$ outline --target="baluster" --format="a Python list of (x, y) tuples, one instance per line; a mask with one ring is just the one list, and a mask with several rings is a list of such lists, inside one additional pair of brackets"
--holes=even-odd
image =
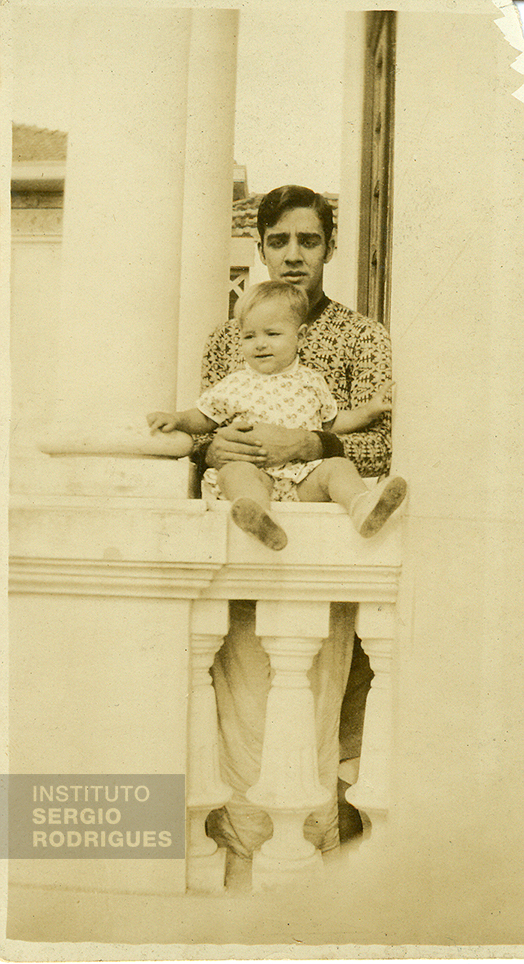
[(209, 670), (228, 630), (228, 600), (196, 600), (193, 604), (191, 620), (191, 682), (189, 708), (189, 737), (187, 806), (189, 811), (187, 877), (188, 889), (219, 893), (224, 888), (225, 866), (225, 849), (218, 849), (216, 842), (205, 834), (205, 821), (210, 811), (223, 805), (230, 799), (232, 792), (229, 786), (222, 781), (220, 774), (216, 699)]
[(266, 811), (272, 819), (274, 831), (272, 838), (264, 843), (253, 859), (253, 889), (257, 891), (319, 875), (323, 870), (321, 854), (303, 835), (304, 820), (312, 811), (329, 802), (331, 793), (319, 783), (315, 721), (314, 702), (307, 674), (329, 628), (329, 604), (322, 602), (304, 602), (258, 601), (256, 616), (256, 631), (269, 657), (274, 674), (267, 704), (260, 777), (257, 783), (246, 792), (248, 799)]
[(389, 805), (391, 755), (392, 741), (392, 698), (391, 675), (392, 644), (395, 633), (395, 608), (391, 603), (359, 603), (355, 627), (365, 651), (369, 657), (374, 676), (366, 705), (358, 782), (346, 791), (347, 800), (370, 817), (372, 825), (372, 835), (374, 846), (384, 836)]

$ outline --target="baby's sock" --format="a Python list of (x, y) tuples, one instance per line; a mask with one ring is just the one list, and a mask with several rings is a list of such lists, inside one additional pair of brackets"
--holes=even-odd
[(398, 476), (385, 478), (372, 489), (356, 496), (351, 505), (350, 516), (355, 527), (362, 537), (368, 538), (377, 533), (387, 520), (403, 501), (406, 495), (407, 485), (404, 479)]
[(232, 503), (231, 516), (236, 525), (245, 532), (252, 535), (265, 545), (275, 551), (282, 550), (287, 544), (287, 537), (284, 531), (257, 502), (251, 499), (242, 497), (237, 499)]

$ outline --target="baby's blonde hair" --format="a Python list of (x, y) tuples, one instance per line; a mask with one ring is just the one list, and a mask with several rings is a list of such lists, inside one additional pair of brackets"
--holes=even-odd
[(297, 328), (306, 321), (309, 308), (308, 296), (299, 288), (284, 281), (268, 281), (260, 283), (249, 288), (240, 296), (235, 305), (234, 315), (240, 327), (242, 326), (249, 312), (259, 304), (269, 300), (286, 299), (289, 306), (297, 318)]

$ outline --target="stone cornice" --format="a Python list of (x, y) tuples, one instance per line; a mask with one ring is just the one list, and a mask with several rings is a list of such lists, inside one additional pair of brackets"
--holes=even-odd
[(209, 586), (220, 565), (169, 563), (146, 564), (135, 562), (117, 562), (113, 561), (10, 557), (9, 589), (11, 593), (31, 593), (55, 595), (82, 595), (111, 597), (118, 596), (131, 596), (143, 598), (197, 598)]
[(281, 553), (274, 553), (249, 538), (231, 523), (228, 503), (220, 503), (209, 511), (200, 500), (116, 497), (42, 496), (13, 498), (11, 513), (11, 592), (164, 598), (243, 599), (395, 602), (400, 569), (400, 544), (398, 523), (393, 523), (389, 531), (373, 540), (360, 540), (342, 511), (331, 505), (281, 505), (273, 507), (289, 534), (289, 546)]
[(217, 571), (212, 582), (203, 592), (203, 598), (306, 600), (361, 602), (368, 601), (395, 602), (397, 596), (400, 567), (383, 566), (341, 565), (285, 565), (281, 567), (227, 564)]

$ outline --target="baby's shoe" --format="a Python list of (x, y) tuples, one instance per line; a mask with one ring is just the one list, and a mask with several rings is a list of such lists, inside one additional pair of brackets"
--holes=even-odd
[(376, 534), (392, 514), (402, 503), (406, 495), (407, 485), (402, 477), (397, 476), (385, 478), (372, 489), (361, 493), (355, 497), (351, 505), (350, 516), (355, 527), (362, 537), (368, 538)]
[(231, 516), (236, 525), (245, 532), (252, 535), (269, 548), (276, 551), (282, 550), (287, 544), (287, 537), (284, 531), (256, 501), (243, 497), (237, 499), (232, 503)]

